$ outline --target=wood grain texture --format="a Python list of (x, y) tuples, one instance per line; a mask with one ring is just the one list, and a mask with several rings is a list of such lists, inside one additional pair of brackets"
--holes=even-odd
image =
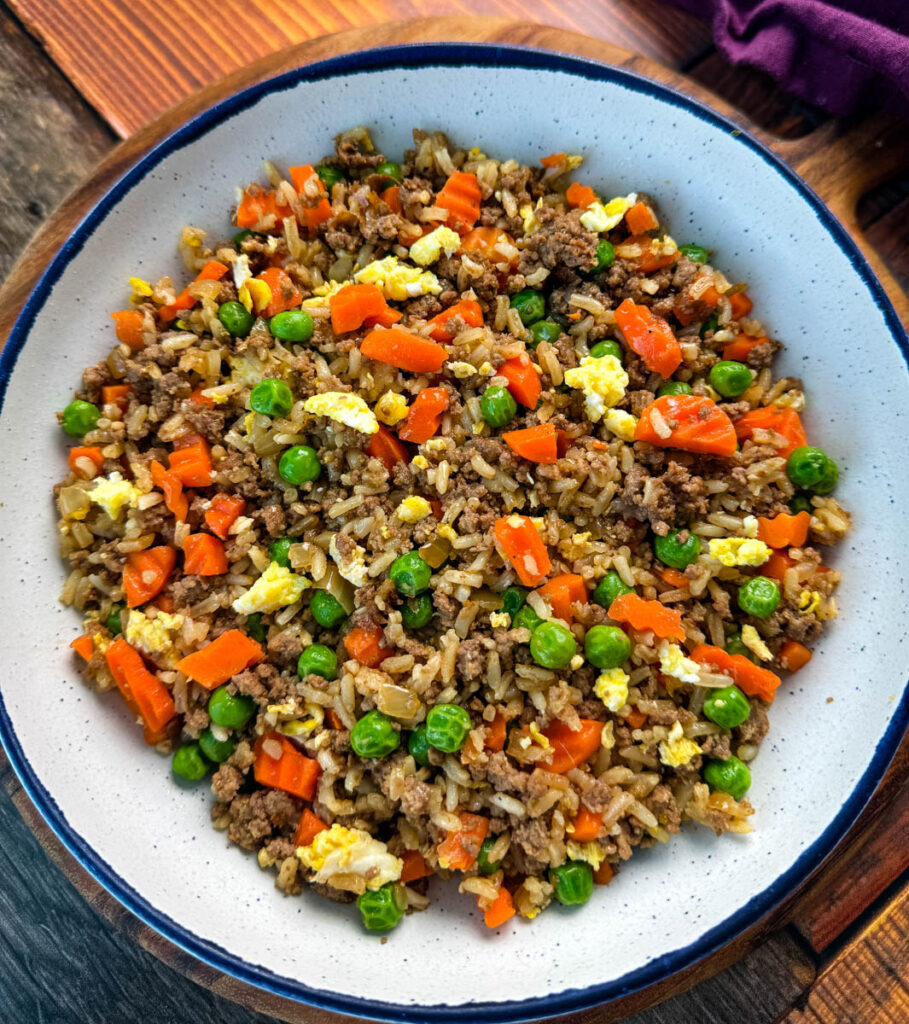
[(215, 7), (186, 0), (131, 0), (127, 5), (118, 0), (11, 0), (13, 7), (78, 89), (121, 136), (126, 137), (179, 101), (257, 58), (326, 34), (399, 19), (456, 14), (459, 21), (478, 15), (522, 18), (590, 34), (678, 67), (704, 51), (710, 44), (710, 30), (702, 21), (651, 0), (469, 0), (254, 0), (224, 0)]

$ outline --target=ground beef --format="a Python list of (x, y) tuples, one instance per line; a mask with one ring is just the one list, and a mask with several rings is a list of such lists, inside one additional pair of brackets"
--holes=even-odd
[(548, 849), (550, 841), (550, 832), (543, 819), (523, 819), (512, 828), (512, 841), (511, 854), (518, 873), (538, 875), (544, 873), (548, 857)]
[(475, 637), (461, 642), (457, 657), (457, 666), (459, 672), (466, 682), (482, 678), (485, 674), (488, 656), (484, 639)]
[(236, 796), (244, 781), (244, 776), (237, 768), (225, 763), (220, 766), (213, 776), (211, 786), (213, 794), (218, 800), (228, 803)]
[(183, 402), (181, 409), (183, 416), (196, 432), (213, 444), (221, 443), (225, 430), (225, 416), (223, 411), (193, 402)]
[(348, 904), (354, 902), (357, 898), (355, 893), (349, 891), (336, 888), (333, 886), (317, 882), (311, 882), (311, 887), (316, 894), (333, 901), (343, 904)]
[(302, 809), (301, 802), (280, 790), (272, 789), (263, 789), (250, 794), (239, 794), (230, 802), (228, 835), (231, 840), (246, 849), (254, 850), (263, 845), (263, 840), (271, 838), (275, 833), (296, 825)]
[(186, 608), (202, 600), (207, 593), (209, 588), (205, 577), (193, 576), (186, 576), (171, 584), (170, 591), (176, 609)]
[(495, 790), (500, 792), (521, 793), (526, 788), (528, 781), (528, 774), (519, 770), (504, 752), (494, 752), (489, 755), (486, 773), (486, 777)]
[(431, 789), (427, 784), (411, 776), (405, 779), (405, 787), (399, 798), (402, 812), (410, 821), (428, 815)]
[(664, 784), (658, 784), (644, 803), (654, 813), (661, 825), (671, 832), (678, 832), (681, 822), (681, 813), (669, 786)]
[(250, 697), (262, 703), (268, 695), (279, 674), (275, 667), (267, 663), (263, 663), (253, 668), (247, 669), (234, 676), (231, 681), (231, 687), (238, 693)]
[(580, 223), (583, 210), (572, 210), (566, 213), (559, 213), (545, 206), (536, 212), (542, 228), (527, 239), (518, 262), (518, 271), (526, 275), (531, 273), (541, 265), (551, 270), (558, 267), (576, 268), (586, 270), (596, 264), (596, 251), (598, 237)]
[(709, 757), (721, 760), (726, 760), (731, 756), (732, 752), (730, 744), (730, 737), (727, 733), (722, 733), (706, 737), (699, 743), (704, 754)]
[(334, 163), (346, 171), (373, 168), (386, 161), (384, 155), (378, 152), (365, 152), (361, 149), (362, 139), (341, 135), (336, 141)]
[(738, 739), (740, 743), (746, 743), (757, 744), (761, 743), (769, 730), (769, 719), (765, 708), (759, 701), (752, 701), (749, 718), (738, 728)]
[(265, 527), (271, 537), (280, 537), (284, 532), (286, 521), (285, 513), (282, 506), (278, 504), (270, 504), (256, 513), (255, 518), (259, 520)]
[(793, 608), (786, 607), (777, 610), (764, 622), (762, 631), (767, 638), (784, 637), (808, 645), (814, 642), (821, 636), (824, 627), (822, 622), (814, 615), (804, 614)]
[(301, 638), (295, 632), (285, 629), (269, 638), (267, 648), (269, 656), (283, 666), (295, 665), (302, 652), (303, 646)]

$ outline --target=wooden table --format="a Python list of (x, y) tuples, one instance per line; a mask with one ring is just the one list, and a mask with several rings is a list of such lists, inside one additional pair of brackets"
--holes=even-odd
[[(559, 4), (529, 0), (381, 0), (262, 3), (222, 0), (213, 24), (210, 8), (183, 0), (12, 0), (10, 7), (0, 2), (0, 278), (5, 277), (23, 246), (58, 202), (121, 139), (131, 135), (173, 103), (257, 58), (330, 32), (402, 18), (447, 13), (499, 15), (574, 29), (654, 58), (725, 97), (767, 131), (794, 141), (819, 127), (832, 136), (843, 127), (781, 93), (761, 73), (732, 69), (713, 48), (703, 23), (649, 0), (562, 0)], [(909, 1022), (909, 747), (905, 743), (886, 780), (835, 858), (752, 952), (706, 981), (693, 972), (688, 990), (626, 1019), (635, 1024), (876, 1024)], [(0, 830), (0, 1020), (14, 1022), (166, 1022), (176, 1024), (263, 1024), (274, 1019), (223, 998), (223, 981), (165, 946), (84, 877), (42, 826), (5, 763), (0, 764)], [(885, 118), (868, 127), (867, 144), (883, 144), (880, 159), (897, 173), (860, 199), (854, 223), (905, 289), (909, 284), (909, 157), (895, 160), (890, 139), (905, 138), (905, 127)], [(603, 1024), (612, 1014), (595, 1010), (572, 1018), (575, 1024)], [(306, 1011), (295, 1018), (316, 1024), (342, 1021), (329, 1014)], [(527, 28), (523, 41), (544, 45), (551, 36)], [(144, 949), (143, 944), (203, 984), (195, 984)], [(374, 30), (375, 42), (395, 42), (395, 29)], [(252, 993), (231, 990), (232, 995), (262, 1008)], [(192, 51), (191, 40), (205, 41), (200, 53)]]

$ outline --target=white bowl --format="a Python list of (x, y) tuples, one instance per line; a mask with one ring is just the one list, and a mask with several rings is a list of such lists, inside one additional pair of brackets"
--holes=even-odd
[[(65, 244), (33, 293), (3, 353), (0, 374), (7, 481), (0, 515), (4, 664), (0, 733), (10, 759), (33, 801), (71, 853), (130, 910), (180, 946), (224, 972), (294, 999), (362, 1016), (412, 1020), (519, 1020), (582, 1008), (652, 984), (721, 946), (772, 908), (830, 852), (881, 778), (907, 722), (907, 651), (904, 623), (907, 480), (903, 442), (907, 429), (907, 339), (882, 291), (850, 239), (811, 192), (761, 144), (694, 101), (625, 71), (572, 58), (502, 47), (436, 45), (356, 54), (302, 69), (245, 91), (196, 118), (151, 152), (108, 193)], [(341, 128), (369, 124), (385, 153), (398, 154), (410, 144), (410, 127), (444, 128), (460, 143), (532, 162), (553, 150), (585, 153), (580, 177), (612, 195), (641, 189), (657, 196), (675, 238), (709, 245), (732, 280), (746, 279), (758, 313), (787, 347), (780, 366), (808, 382), (808, 435), (832, 453), (842, 469), (837, 497), (854, 512), (855, 530), (832, 558), (845, 575), (839, 595), (842, 616), (824, 636), (809, 666), (785, 683), (772, 710), (772, 730), (753, 768), (754, 834), (719, 838), (693, 825), (664, 847), (640, 854), (581, 911), (551, 908), (530, 925), (514, 920), (498, 934), (486, 932), (471, 900), (436, 882), (430, 911), (410, 917), (382, 944), (358, 926), (357, 912), (311, 897), (284, 899), (251, 859), (209, 827), (207, 787), (188, 792), (172, 783), (168, 763), (146, 748), (117, 695), (97, 698), (81, 683), (67, 644), (79, 631), (78, 615), (56, 604), (62, 581), (50, 487), (65, 472), (65, 449), (53, 413), (67, 402), (83, 367), (107, 353), (113, 336), (108, 311), (127, 302), (127, 277), (178, 273), (175, 239), (184, 222), (203, 226), (224, 238), (235, 185), (257, 179), (265, 157), (284, 164), (319, 159)]]

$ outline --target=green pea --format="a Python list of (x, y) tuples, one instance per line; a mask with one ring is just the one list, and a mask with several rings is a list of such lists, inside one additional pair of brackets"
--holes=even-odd
[(480, 407), (483, 418), (492, 428), (501, 428), (511, 422), (517, 412), (517, 405), (515, 400), (507, 389), (500, 386), (494, 385), (487, 388), (480, 399)]
[(610, 569), (593, 590), (592, 599), (601, 606), (608, 609), (616, 597), (626, 594), (634, 593), (634, 588), (627, 586), (622, 580), (616, 570)]
[(314, 330), (314, 323), (310, 314), (305, 309), (280, 312), (269, 320), (269, 329), (272, 335), (281, 340), (292, 342), (306, 342), (312, 337)]
[(427, 729), (425, 723), (420, 725), (410, 733), (408, 740), (408, 752), (419, 765), (426, 766), (430, 765), (429, 756), (430, 745), (427, 736)]
[(280, 380), (272, 378), (266, 378), (259, 382), (252, 390), (250, 397), (250, 406), (255, 412), (276, 418), (284, 417), (289, 414), (293, 406), (293, 394), (287, 384)]
[(62, 416), (62, 428), (66, 434), (76, 437), (81, 437), (95, 428), (101, 415), (100, 411), (94, 404), (81, 400), (74, 400), (65, 407)]
[(413, 630), (422, 628), (428, 624), (434, 612), (434, 606), (431, 596), (425, 592), (416, 596), (407, 598), (401, 605), (402, 624), (407, 628)]
[(535, 662), (544, 668), (559, 669), (566, 667), (577, 652), (577, 645), (573, 634), (565, 627), (555, 622), (545, 621), (533, 631), (530, 641), (530, 652)]
[(679, 252), (690, 260), (697, 263), (703, 264), (708, 262), (709, 258), (709, 254), (707, 249), (699, 245), (693, 244), (687, 244), (679, 247)]
[(301, 680), (310, 675), (316, 675), (330, 681), (337, 678), (337, 668), (338, 662), (336, 653), (325, 645), (316, 643), (310, 645), (304, 649), (298, 659), (297, 672)]
[(483, 841), (477, 858), (476, 865), (480, 873), (487, 876), (494, 874), (498, 871), (501, 866), (502, 861), (497, 861), (493, 862), (489, 860), (489, 854), (496, 841), (495, 837), (489, 836)]
[(221, 763), (231, 756), (236, 746), (236, 741), (232, 738), (217, 740), (209, 726), (199, 736), (198, 744), (205, 757), (213, 763)]
[(810, 492), (823, 495), (831, 492), (837, 483), (839, 472), (837, 465), (822, 449), (812, 446), (802, 446), (795, 449), (789, 456), (786, 467), (787, 476), (793, 484)]
[(696, 561), (701, 551), (701, 542), (699, 538), (689, 531), (685, 531), (688, 535), (685, 541), (680, 540), (679, 536), (682, 531), (672, 530), (665, 536), (655, 535), (653, 541), (654, 552), (657, 558), (667, 566), (680, 570), (685, 568)]
[(365, 928), (370, 931), (388, 931), (398, 925), (404, 914), (405, 907), (402, 900), (398, 894), (398, 886), (394, 883), (389, 883), (376, 890), (368, 890), (357, 897), (357, 905), (361, 913)]
[(233, 235), (232, 240), (235, 247), (238, 251), (242, 251), (243, 242), (254, 234), (251, 229), (245, 228)]
[(734, 755), (725, 760), (711, 760), (703, 770), (703, 778), (712, 791), (720, 791), (728, 794), (738, 801), (743, 797), (750, 787), (751, 783), (751, 775), (748, 766)]
[(105, 621), (106, 627), (111, 634), (116, 635), (122, 633), (122, 613), (126, 605), (117, 605), (112, 608)]
[(267, 630), (262, 620), (262, 613), (257, 612), (248, 616), (246, 620), (246, 629), (249, 636), (261, 644), (266, 643), (267, 637)]
[(704, 703), (703, 710), (705, 717), (724, 729), (732, 729), (741, 725), (750, 716), (750, 704), (746, 696), (737, 686), (732, 685), (720, 689), (712, 690)]
[(374, 173), (380, 175), (393, 179), (396, 183), (400, 184), (403, 180), (403, 170), (400, 164), (392, 161), (387, 161), (378, 165), (375, 169)]
[(657, 392), (657, 397), (668, 396), (687, 395), (692, 394), (692, 386), (686, 382), (672, 380), (664, 383), (660, 386)]
[(718, 313), (715, 309), (704, 322), (699, 330), (699, 336), (703, 339), (709, 331), (716, 331), (718, 328)]
[(285, 568), (289, 567), (289, 550), (292, 545), (298, 542), (298, 538), (284, 537), (274, 540), (269, 544), (268, 549), (271, 561), (275, 562)]
[(344, 180), (344, 175), (340, 169), (329, 165), (318, 165), (315, 169), (318, 176), (329, 192), (333, 186)]
[(310, 609), (315, 620), (319, 625), (329, 629), (337, 626), (347, 618), (347, 611), (336, 598), (326, 590), (317, 590), (313, 593), (310, 603)]
[(741, 655), (758, 665), (759, 660), (754, 653), (745, 645), (739, 632), (735, 632), (728, 637), (725, 643), (725, 650), (732, 655)]
[(709, 381), (712, 387), (722, 396), (728, 398), (738, 397), (751, 385), (753, 378), (751, 370), (743, 363), (730, 360), (721, 360), (712, 367), (709, 374)]
[(589, 351), (591, 357), (600, 358), (609, 355), (617, 359), (620, 363), (623, 362), (624, 353), (620, 344), (613, 340), (605, 340), (597, 343), (592, 346)]
[(587, 632), (585, 639), (585, 653), (587, 660), (597, 668), (605, 670), (616, 668), (622, 665), (630, 657), (631, 649), (631, 641), (623, 630), (616, 626), (604, 625), (594, 625)]
[(527, 592), (524, 588), (516, 586), (509, 586), (502, 593), (502, 610), (511, 616), (513, 622), (516, 614), (526, 603)]
[(511, 307), (517, 310), (522, 323), (528, 327), (546, 316), (546, 302), (542, 293), (530, 288), (525, 288), (511, 297)]
[(582, 861), (569, 861), (564, 864), (551, 869), (549, 873), (550, 881), (554, 888), (557, 900), (564, 906), (582, 905), (590, 899), (593, 891), (593, 875), (590, 865)]
[(536, 320), (528, 329), (533, 341), (532, 343), (535, 347), (539, 342), (544, 341), (551, 344), (557, 340), (562, 332), (561, 326), (551, 319)]
[(351, 747), (357, 755), (363, 758), (379, 758), (387, 756), (399, 747), (402, 736), (390, 718), (378, 710), (372, 710), (358, 720), (351, 731), (350, 738)]
[(517, 612), (512, 618), (511, 625), (513, 629), (524, 628), (528, 629), (532, 634), (541, 624), (543, 620), (530, 606), (525, 604)]
[(462, 748), (471, 729), (471, 721), (469, 713), (463, 708), (454, 704), (438, 704), (428, 711), (426, 722), (426, 737), (430, 746), (445, 753), (454, 753)]
[(780, 600), (780, 589), (776, 581), (764, 576), (755, 576), (739, 587), (737, 598), (739, 607), (746, 613), (762, 619), (768, 618), (776, 609)]
[(228, 691), (227, 686), (221, 686), (214, 691), (209, 699), (208, 706), (208, 712), (212, 722), (223, 727), (237, 731), (243, 728), (256, 711), (255, 701), (250, 697), (239, 694), (232, 694)]
[(255, 320), (255, 316), (238, 301), (232, 300), (221, 304), (218, 310), (218, 318), (226, 330), (234, 337), (246, 337), (250, 332)]
[(397, 557), (389, 569), (389, 577), (399, 593), (409, 597), (413, 597), (429, 588), (432, 571), (417, 551), (411, 551)]
[(806, 494), (800, 493), (793, 496), (789, 503), (789, 509), (792, 514), (796, 514), (803, 511), (806, 511), (813, 514), (814, 509), (810, 499)]
[(207, 774), (209, 767), (197, 743), (190, 743), (182, 746), (175, 751), (172, 760), (172, 770), (175, 775), (187, 781), (199, 781)]
[(601, 239), (598, 243), (596, 249), (596, 262), (589, 272), (592, 274), (597, 274), (607, 269), (613, 264), (615, 256), (614, 246), (607, 239)]
[(313, 448), (303, 445), (296, 445), (286, 450), (279, 459), (278, 472), (282, 479), (294, 486), (317, 479), (321, 472), (321, 463), (317, 453)]

